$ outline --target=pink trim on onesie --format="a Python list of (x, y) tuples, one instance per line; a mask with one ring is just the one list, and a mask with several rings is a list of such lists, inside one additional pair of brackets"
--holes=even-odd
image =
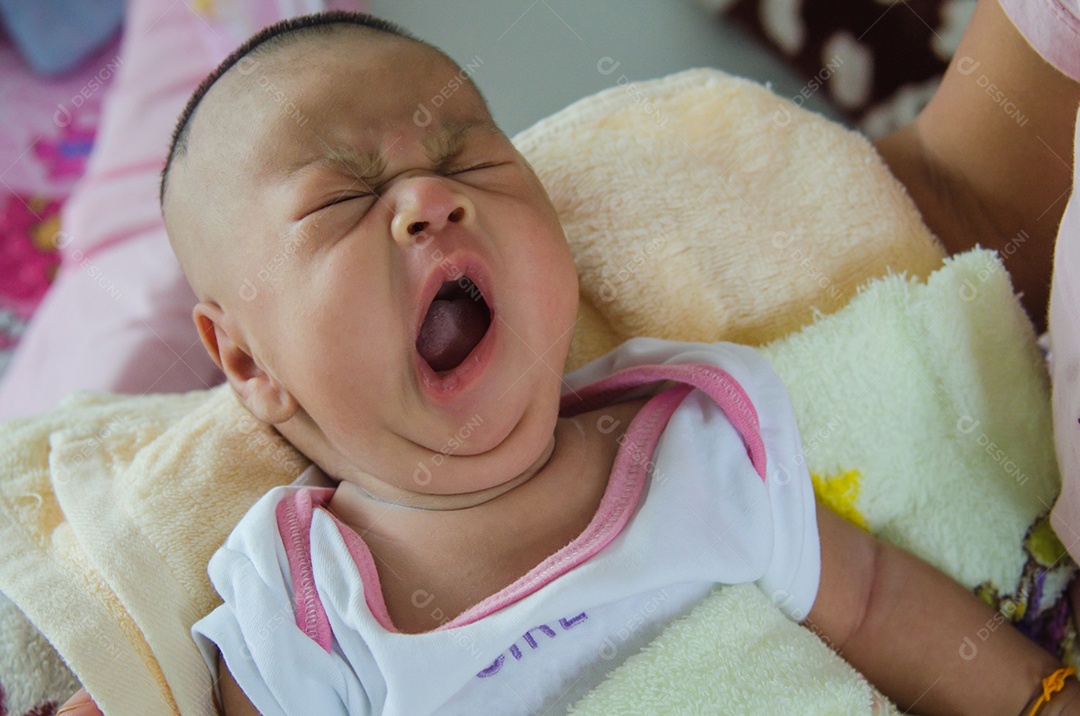
[(383, 599), (380, 580), (370, 551), (357, 533), (342, 522), (327, 508), (336, 488), (309, 488), (296, 491), (283, 498), (276, 507), (277, 524), (289, 564), (294, 595), (296, 625), (329, 653), (332, 639), (332, 631), (313, 578), (310, 533), (315, 508), (323, 508), (332, 517), (353, 559), (362, 581), (366, 603), (378, 623), (389, 631), (395, 631)]
[(662, 381), (676, 381), (702, 390), (723, 410), (744, 441), (752, 464), (763, 482), (766, 478), (766, 451), (760, 433), (760, 421), (751, 400), (742, 387), (729, 373), (715, 366), (704, 364), (683, 364), (633, 367), (621, 370), (603, 379), (562, 397), (560, 414), (570, 416), (608, 405), (622, 393), (645, 384)]
[[(528, 572), (521, 578), (437, 628), (446, 629), (468, 625), (521, 600), (598, 553), (620, 534), (639, 503), (655, 447), (672, 414), (694, 387), (703, 390), (723, 409), (742, 438), (756, 472), (765, 480), (765, 452), (757, 414), (745, 391), (726, 371), (710, 365), (680, 365), (672, 366), (645, 366), (623, 370), (562, 398), (560, 414), (567, 417), (609, 405), (629, 389), (661, 381), (683, 382), (652, 397), (634, 418), (626, 432), (626, 441), (620, 446), (599, 508), (587, 527), (577, 538)], [(277, 507), (277, 521), (290, 566), (298, 626), (329, 653), (332, 633), (314, 582), (311, 564), (310, 530), (314, 507), (326, 508), (335, 488), (313, 488), (296, 491), (282, 500)], [(360, 536), (331, 514), (360, 574), (367, 605), (376, 621), (389, 632), (398, 632), (389, 617), (371, 552)]]
[(323, 605), (318, 595), (314, 580), (311, 556), (310, 532), (314, 507), (324, 507), (335, 493), (335, 488), (311, 488), (297, 491), (288, 495), (279, 502), (275, 511), (278, 528), (289, 564), (294, 592), (294, 614), (297, 626), (327, 652), (331, 651), (332, 631)]

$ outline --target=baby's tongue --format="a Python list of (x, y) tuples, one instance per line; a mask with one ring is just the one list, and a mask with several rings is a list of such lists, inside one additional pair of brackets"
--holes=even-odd
[(488, 326), (488, 318), (484, 306), (465, 295), (449, 299), (437, 299), (432, 303), (419, 332), (416, 343), (416, 349), (434, 371), (439, 372), (452, 369), (461, 364), (482, 338)]

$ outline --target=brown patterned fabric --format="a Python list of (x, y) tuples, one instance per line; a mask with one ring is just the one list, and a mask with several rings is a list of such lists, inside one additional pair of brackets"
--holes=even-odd
[(936, 88), (975, 6), (975, 0), (699, 0), (703, 5), (732, 20), (779, 53), (807, 83), (803, 94), (824, 90), (830, 102), (852, 122), (874, 137), (908, 122), (924, 106)]

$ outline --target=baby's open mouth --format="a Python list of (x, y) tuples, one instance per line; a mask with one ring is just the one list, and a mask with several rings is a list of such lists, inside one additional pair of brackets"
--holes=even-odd
[(480, 290), (467, 276), (462, 275), (459, 279), (443, 283), (427, 311), (416, 340), (416, 350), (436, 373), (452, 370), (462, 364), (483, 338), (491, 323), (491, 312)]

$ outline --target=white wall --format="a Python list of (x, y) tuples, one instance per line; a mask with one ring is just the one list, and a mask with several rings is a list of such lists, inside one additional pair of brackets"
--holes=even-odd
[[(511, 135), (579, 98), (615, 84), (623, 75), (630, 80), (649, 79), (690, 67), (709, 66), (764, 82), (770, 81), (777, 93), (791, 97), (803, 86), (783, 65), (735, 28), (719, 22), (691, 0), (368, 0), (368, 12), (399, 24), (442, 49), (462, 65), (475, 65), (474, 79), (490, 103), (498, 124)], [(610, 74), (598, 72), (598, 64), (604, 57), (621, 64)], [(826, 109), (821, 97), (813, 96), (806, 106), (817, 111)], [(603, 66), (610, 69), (614, 63), (606, 60)]]

